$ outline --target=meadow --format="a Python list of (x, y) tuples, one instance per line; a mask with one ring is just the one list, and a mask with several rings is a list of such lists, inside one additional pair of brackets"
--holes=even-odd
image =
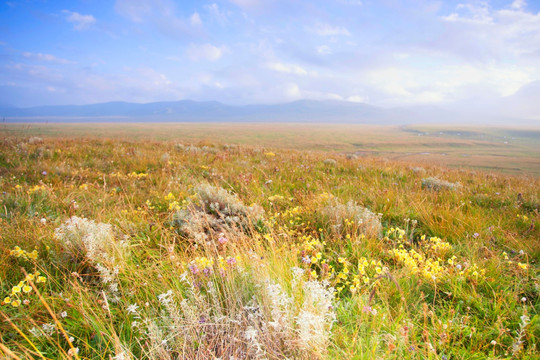
[(105, 134), (108, 138), (122, 140), (126, 139), (175, 142), (178, 138), (187, 143), (208, 142), (222, 144), (226, 143), (287, 149), (348, 153), (353, 153), (359, 156), (377, 157), (393, 160), (441, 165), (454, 168), (476, 169), (501, 173), (540, 176), (540, 128), (458, 126), (454, 125), (413, 125), (405, 126), (349, 124), (265, 123), (65, 123), (41, 123), (25, 124), (9, 123), (2, 126), (3, 133), (18, 136), (35, 136), (89, 138), (99, 139)]
[(283, 124), (105, 124), (29, 124), (2, 126), (0, 149), (0, 301), (0, 353), (7, 359), (379, 359), (538, 359), (540, 334), (539, 231), (540, 174), (538, 131), (518, 129), (457, 129), (438, 126), (378, 127)]

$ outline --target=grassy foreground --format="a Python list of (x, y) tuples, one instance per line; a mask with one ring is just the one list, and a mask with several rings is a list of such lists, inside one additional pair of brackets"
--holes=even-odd
[(539, 265), (540, 245), (539, 215), (540, 179), (453, 169), (338, 154), (202, 142), (188, 143), (4, 136), (0, 145), (0, 276), (1, 280), (0, 351), (4, 358), (23, 359), (242, 359), (246, 358), (427, 359), (536, 359), (539, 351), (540, 327)]

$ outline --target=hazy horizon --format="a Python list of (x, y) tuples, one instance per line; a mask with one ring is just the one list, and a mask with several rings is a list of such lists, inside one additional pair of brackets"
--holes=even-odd
[(0, 5), (2, 25), (0, 29), (0, 105), (22, 107), (71, 104), (78, 105), (117, 101), (140, 103), (183, 100), (215, 101), (231, 105), (262, 104), (279, 104), (302, 100), (336, 100), (364, 103), (383, 108), (434, 106), (488, 118), (498, 116), (539, 120), (540, 106), (536, 100), (540, 95), (540, 3), (531, 1), (367, 1), (341, 0), (331, 1), (234, 0), (226, 1), (118, 0), (114, 2), (78, 1), (8, 1)]

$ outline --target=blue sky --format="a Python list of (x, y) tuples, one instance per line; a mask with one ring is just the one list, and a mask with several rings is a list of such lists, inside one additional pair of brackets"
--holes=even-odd
[(344, 0), (245, 0), (211, 1), (135, 0), (100, 1), (91, 0), (53, 1), (12, 0), (0, 3), (0, 105), (31, 106), (37, 105), (78, 104), (112, 101), (150, 102), (186, 99), (219, 101), (229, 104), (278, 103), (303, 99), (331, 99), (362, 102), (380, 106), (459, 103), (489, 101), (515, 94), (540, 80), (540, 1), (516, 1)]

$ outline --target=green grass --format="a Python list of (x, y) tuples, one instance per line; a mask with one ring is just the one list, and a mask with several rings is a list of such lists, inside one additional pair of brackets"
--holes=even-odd
[[(249, 358), (464, 359), (536, 359), (540, 334), (539, 268), (540, 246), (539, 214), (540, 182), (532, 166), (518, 176), (490, 170), (473, 171), (474, 161), (458, 166), (459, 154), (466, 147), (476, 161), (505, 153), (508, 162), (495, 162), (493, 166), (525, 167), (539, 159), (533, 133), (502, 129), (469, 129), (467, 135), (418, 136), (411, 128), (279, 125), (176, 124), (169, 127), (143, 124), (123, 128), (119, 125), (66, 125), (5, 126), (0, 146), (0, 291), (11, 300), (0, 305), (0, 353), (9, 358), (125, 358), (161, 359), (178, 358)], [(108, 240), (94, 254), (79, 234), (70, 239), (54, 234), (73, 215), (112, 225), (111, 232), (94, 229), (83, 234)], [(451, 168), (405, 153), (421, 148), (447, 152)], [(422, 188), (422, 178), (435, 177), (461, 186), (437, 191)], [(213, 205), (199, 203), (204, 196), (202, 183), (225, 189), (237, 197), (211, 194)], [(381, 233), (366, 232), (366, 223), (380, 220), (360, 212), (363, 207), (380, 216)], [(508, 133), (521, 138), (510, 153), (497, 142)], [(381, 156), (345, 157), (356, 149), (372, 149)], [(284, 302), (278, 304), (268, 288), (278, 283)], [(39, 271), (47, 282), (23, 281), (26, 275)], [(193, 231), (175, 220), (180, 216), (202, 227)], [(265, 210), (261, 220), (247, 207), (257, 203)], [(293, 281), (292, 267), (304, 269), (304, 277)], [(20, 281), (36, 288), (13, 292)], [(321, 284), (323, 280), (336, 290), (334, 299)], [(43, 142), (28, 143), (30, 135), (43, 135)], [(189, 209), (192, 215), (177, 215), (181, 209)], [(348, 213), (338, 206), (350, 202)], [(55, 325), (48, 335), (42, 326)], [(485, 141), (473, 137), (490, 135)], [(434, 131), (423, 127), (414, 131)]]

